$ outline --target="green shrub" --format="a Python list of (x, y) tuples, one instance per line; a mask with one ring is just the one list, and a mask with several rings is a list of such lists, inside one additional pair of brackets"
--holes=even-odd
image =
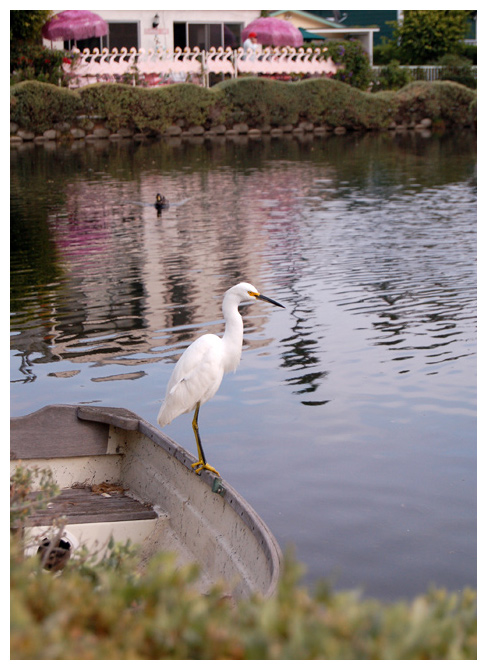
[(122, 127), (133, 127), (135, 117), (145, 90), (128, 85), (120, 84), (102, 84), (100, 83), (87, 86), (79, 89), (79, 93), (82, 101), (85, 113), (91, 116), (98, 116), (106, 120), (107, 127), (114, 131)]
[[(46, 507), (49, 501), (59, 494), (59, 488), (53, 479), (52, 472), (48, 469), (17, 467), (10, 478), (10, 525), (11, 529), (20, 527), (34, 509), (41, 509)], [(35, 495), (31, 493), (34, 489), (33, 483), (36, 478), (39, 482)]]
[(412, 81), (412, 76), (408, 68), (401, 68), (398, 60), (392, 60), (390, 63), (382, 67), (379, 75), (375, 82), (374, 81), (373, 91), (388, 90), (398, 90)]
[(139, 128), (147, 127), (154, 130), (161, 131), (176, 121), (182, 121), (185, 127), (196, 125), (206, 126), (210, 120), (215, 123), (219, 123), (220, 115), (218, 109), (220, 95), (213, 89), (208, 89), (189, 83), (180, 83), (144, 91), (141, 101), (141, 105), (135, 118)]
[(186, 126), (206, 124), (208, 117), (216, 116), (214, 112), (219, 96), (214, 91), (191, 84), (176, 84), (153, 89), (149, 89), (120, 84), (94, 84), (80, 89), (80, 95), (88, 113), (103, 116), (107, 121), (107, 126), (114, 131), (122, 127), (132, 127), (142, 131), (151, 131), (162, 132), (175, 121), (182, 120)]
[(469, 10), (405, 10), (401, 22), (395, 22), (394, 39), (399, 46), (399, 58), (402, 64), (425, 65), (434, 63), (445, 54), (457, 52), (461, 47), (462, 41), (467, 37)]
[(399, 49), (396, 41), (385, 37), (381, 37), (380, 44), (374, 46), (373, 51), (373, 62), (375, 66), (386, 65), (395, 60), (399, 60)]
[(333, 78), (337, 80), (363, 90), (369, 89), (372, 79), (372, 70), (369, 61), (369, 57), (358, 41), (350, 40), (341, 41), (335, 40), (328, 40), (327, 44), (328, 52), (332, 59), (340, 68)]
[(462, 57), (466, 58), (470, 61), (472, 65), (477, 66), (477, 44), (468, 44), (463, 42), (459, 45), (457, 54)]
[(19, 83), (26, 80), (34, 80), (45, 83), (50, 83), (58, 85), (64, 82), (65, 76), (62, 67), (63, 62), (71, 61), (67, 53), (63, 51), (48, 49), (40, 45), (32, 44), (11, 45), (10, 62), (10, 84)]
[(296, 124), (300, 119), (320, 124), (326, 124), (333, 127), (344, 126), (350, 128), (375, 129), (386, 127), (393, 118), (395, 110), (391, 100), (376, 97), (328, 78), (308, 79), (299, 82), (287, 83), (259, 78), (249, 78), (225, 82), (216, 86), (223, 94), (223, 103), (227, 120), (234, 123), (245, 122), (251, 126)]
[(416, 122), (424, 118), (430, 118), (435, 125), (450, 127), (470, 125), (476, 125), (476, 105), (471, 104), (476, 100), (476, 92), (462, 85), (451, 82), (415, 82), (407, 85), (396, 93), (398, 118), (406, 122)]
[(51, 84), (47, 84), (35, 81), (25, 81), (11, 87), (11, 110), (10, 119), (21, 127), (39, 134), (53, 127), (56, 123), (63, 122), (71, 123), (82, 110), (80, 94)]
[(132, 553), (125, 559), (126, 550), (115, 546), (100, 564), (94, 565), (85, 557), (68, 565), (61, 575), (41, 570), (37, 558), (24, 559), (18, 544), (14, 540), (11, 557), (11, 660), (185, 660), (261, 660), (476, 659), (476, 593), (468, 589), (459, 594), (450, 594), (443, 590), (433, 590), (408, 602), (384, 604), (352, 592), (334, 593), (323, 584), (314, 596), (297, 583), (302, 570), (291, 559), (287, 559), (277, 593), (267, 601), (256, 595), (233, 604), (226, 596), (224, 585), (215, 585), (202, 597), (194, 584), (198, 571), (193, 565), (178, 569), (172, 555), (157, 555), (142, 572), (136, 570)]
[(440, 75), (441, 80), (446, 80), (458, 83), (473, 89), (477, 89), (477, 80), (472, 67), (471, 61), (467, 59), (453, 54), (449, 54), (441, 58), (438, 63), (442, 68)]
[(388, 127), (391, 121), (402, 119), (407, 122), (429, 117), (446, 126), (474, 125), (476, 121), (476, 92), (462, 85), (451, 82), (417, 82), (407, 85), (396, 92), (384, 91), (368, 93), (329, 78), (312, 78), (290, 83), (252, 77), (245, 77), (237, 80), (228, 80), (208, 89), (191, 84), (177, 84), (154, 89), (148, 89), (119, 84), (96, 84), (82, 88), (75, 92), (39, 82), (23, 82), (11, 88), (11, 120), (25, 129), (40, 133), (61, 121), (74, 123), (78, 115), (99, 116), (113, 132), (125, 126), (137, 130), (161, 133), (170, 125), (176, 123), (185, 127), (201, 125), (207, 128), (220, 123), (232, 124), (243, 122), (251, 127), (295, 125), (300, 121), (309, 121), (334, 127), (343, 126), (352, 129), (374, 130)]
[[(37, 556), (25, 558), (19, 532), (11, 540), (11, 660), (344, 660), (475, 659), (477, 637), (476, 592), (470, 589), (452, 595), (441, 589), (433, 589), (409, 602), (383, 604), (376, 600), (362, 599), (357, 592), (334, 592), (325, 584), (319, 584), (314, 595), (298, 585), (302, 571), (290, 555), (286, 556), (276, 594), (267, 601), (257, 594), (234, 603), (229, 597), (224, 584), (213, 585), (203, 597), (196, 587), (198, 569), (191, 565), (177, 567), (174, 555), (159, 554), (143, 569), (137, 566), (137, 552), (129, 545), (110, 545), (101, 561), (96, 565), (85, 551), (70, 559), (62, 571), (45, 571)], [(11, 478), (15, 519), (22, 521), (31, 477), (22, 470)], [(43, 504), (54, 491), (51, 478), (44, 472), (37, 504)]]
[(216, 85), (212, 90), (218, 91), (222, 96), (221, 100), (224, 107), (225, 119), (232, 123), (246, 123), (252, 126), (295, 124), (299, 117), (299, 102), (294, 94), (293, 84), (256, 77), (246, 77), (239, 79), (228, 80)]
[(396, 110), (392, 96), (386, 97), (381, 97), (346, 86), (337, 81), (325, 79), (310, 79), (291, 85), (296, 89), (297, 98), (300, 102), (300, 111), (303, 117), (314, 123), (322, 123), (332, 126), (344, 126), (349, 128), (366, 129), (378, 129), (387, 127), (394, 117)]

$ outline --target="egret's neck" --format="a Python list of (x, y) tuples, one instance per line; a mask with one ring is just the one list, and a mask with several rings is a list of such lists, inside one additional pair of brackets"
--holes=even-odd
[(222, 307), (223, 315), (226, 323), (224, 334), (222, 339), (225, 352), (225, 372), (234, 371), (237, 367), (240, 361), (242, 348), (243, 334), (243, 321), (238, 309), (238, 302), (234, 299), (232, 300), (224, 300)]

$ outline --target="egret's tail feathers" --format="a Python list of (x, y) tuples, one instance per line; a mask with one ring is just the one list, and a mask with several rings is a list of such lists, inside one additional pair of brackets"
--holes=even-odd
[(163, 404), (160, 409), (157, 417), (157, 421), (161, 428), (169, 424), (171, 420), (167, 415), (165, 411), (165, 405)]

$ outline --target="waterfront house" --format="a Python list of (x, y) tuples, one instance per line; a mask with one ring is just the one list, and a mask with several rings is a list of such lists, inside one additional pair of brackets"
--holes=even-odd
[[(178, 47), (197, 47), (202, 50), (214, 47), (240, 46), (240, 37), (242, 29), (249, 23), (260, 16), (260, 10), (166, 10), (94, 10), (109, 24), (108, 36), (79, 41), (76, 45), (80, 50), (107, 47), (110, 51), (114, 49), (131, 48), (147, 50), (161, 48), (171, 51)], [(58, 42), (53, 44), (53, 48), (70, 49), (74, 44)], [(45, 41), (46, 46), (51, 46), (51, 42)], [(63, 10), (54, 10), (56, 13)]]
[[(290, 10), (278, 10), (270, 13), (271, 16), (289, 21), (303, 32), (305, 39), (308, 35), (312, 35), (311, 39), (318, 37), (325, 39), (332, 39), (343, 40), (354, 39), (360, 42), (363, 48), (368, 55), (371, 65), (373, 61), (374, 34), (380, 32), (379, 28), (374, 26), (366, 27), (350, 27), (343, 22), (338, 21), (340, 12), (334, 12)], [(321, 16), (326, 14), (327, 18)]]
[[(201, 50), (207, 50), (211, 47), (230, 47), (235, 48), (241, 46), (241, 34), (244, 27), (261, 15), (260, 10), (189, 10), (95, 10), (109, 24), (108, 36), (79, 41), (76, 45), (80, 50), (107, 47), (110, 51), (115, 48), (119, 50), (123, 47), (147, 50), (157, 48), (162, 48), (171, 51), (178, 47), (184, 49), (197, 47)], [(302, 31), (305, 41), (354, 38), (360, 41), (372, 60), (373, 36), (380, 29), (374, 27), (350, 28), (337, 21), (326, 18), (316, 13), (294, 10), (277, 10), (268, 15), (289, 21)], [(54, 42), (52, 47), (62, 49), (69, 49), (74, 45), (67, 42)], [(51, 42), (45, 41), (46, 46), (51, 46)]]

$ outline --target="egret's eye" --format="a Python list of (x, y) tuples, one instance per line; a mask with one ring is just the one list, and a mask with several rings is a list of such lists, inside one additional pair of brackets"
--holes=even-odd
[(260, 294), (255, 292), (249, 291), (248, 292), (249, 296), (257, 298), (259, 295)]

